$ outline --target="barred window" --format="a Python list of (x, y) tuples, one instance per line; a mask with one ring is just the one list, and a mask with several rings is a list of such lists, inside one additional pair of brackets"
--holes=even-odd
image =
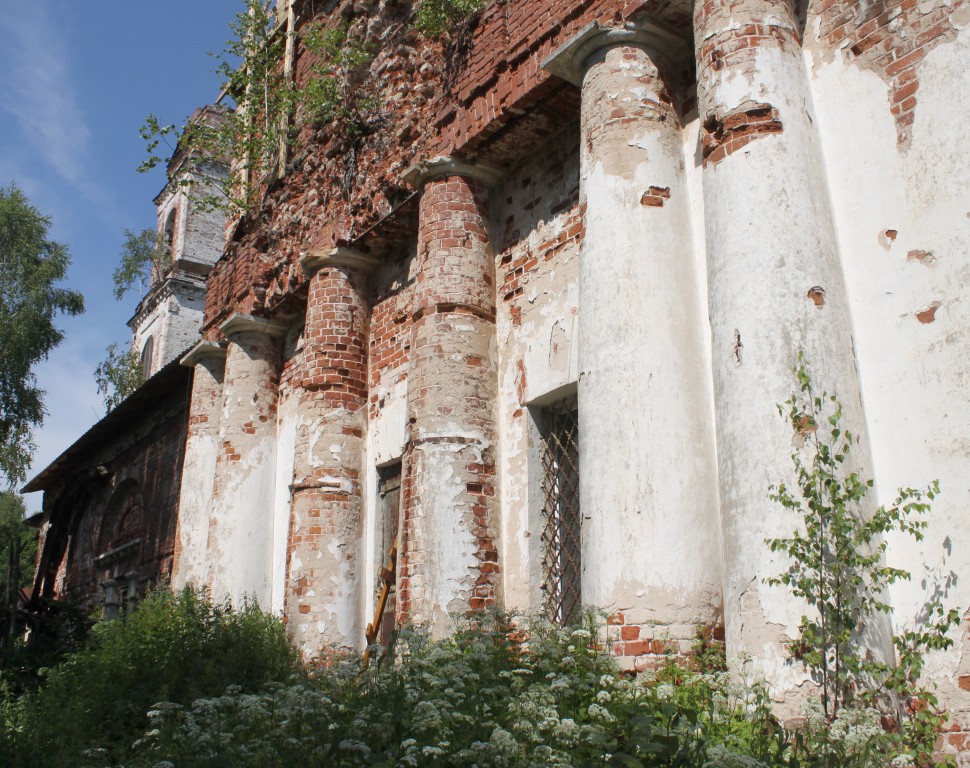
[(541, 438), (540, 458), (542, 499), (541, 518), (541, 573), (546, 612), (550, 620), (562, 625), (575, 619), (581, 607), (581, 523), (579, 489), (579, 439), (577, 402), (574, 396), (539, 410), (537, 421)]

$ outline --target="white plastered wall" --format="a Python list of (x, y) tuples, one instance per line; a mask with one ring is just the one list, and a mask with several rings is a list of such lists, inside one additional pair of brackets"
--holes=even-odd
[[(930, 597), (940, 594), (946, 607), (970, 608), (970, 537), (966, 536), (970, 489), (970, 165), (965, 139), (970, 109), (970, 30), (963, 28), (956, 41), (935, 47), (918, 67), (917, 104), (910, 147), (899, 148), (887, 82), (856, 66), (839, 53), (829, 61), (807, 54), (853, 321), (879, 503), (892, 504), (899, 486), (920, 487), (938, 478), (943, 493), (934, 501), (924, 542), (898, 537), (891, 539), (888, 563), (911, 571), (912, 581), (898, 584), (891, 592), (896, 630), (911, 628)], [(967, 694), (957, 689), (956, 678), (970, 669), (962, 632), (955, 632), (956, 649), (929, 657), (926, 673), (939, 685), (946, 707), (965, 716), (970, 709)]]
[[(559, 147), (577, 142), (578, 125), (573, 133), (553, 140), (550, 146), (533, 154), (536, 159), (517, 168), (492, 194), (493, 241), (496, 258), (497, 309), (496, 324), (499, 387), (498, 404), (499, 445), (498, 467), (501, 531), (500, 546), (505, 606), (513, 610), (538, 610), (540, 603), (538, 563), (540, 498), (533, 458), (537, 437), (528, 405), (553, 400), (574, 391), (579, 372), (577, 356), (579, 247), (577, 240), (545, 262), (541, 244), (554, 241), (575, 221), (570, 210), (552, 212), (578, 185), (579, 164), (578, 144), (573, 152), (563, 152)], [(511, 254), (512, 260), (538, 258), (541, 264), (520, 281), (524, 292), (513, 301), (520, 309), (517, 322), (511, 311), (513, 304), (503, 299), (503, 283), (508, 266), (501, 259)], [(519, 236), (505, 236), (511, 221)], [(556, 170), (550, 174), (550, 155)]]

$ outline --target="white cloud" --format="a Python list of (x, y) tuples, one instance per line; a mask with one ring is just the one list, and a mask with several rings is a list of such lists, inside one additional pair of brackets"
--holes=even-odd
[(15, 118), (21, 134), (21, 140), (30, 154), (39, 158), (80, 193), (105, 203), (107, 196), (87, 172), (88, 146), (91, 133), (72, 84), (70, 64), (65, 54), (67, 47), (62, 31), (51, 21), (49, 5), (32, 2), (17, 5), (17, 13), (0, 13), (0, 37), (7, 43), (0, 48), (0, 68), (4, 73), (0, 86), (0, 106)]

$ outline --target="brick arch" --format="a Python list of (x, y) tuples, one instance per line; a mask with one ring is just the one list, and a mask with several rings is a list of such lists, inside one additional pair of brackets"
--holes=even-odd
[(101, 554), (119, 547), (143, 536), (145, 531), (145, 517), (140, 485), (134, 478), (122, 482), (113, 492), (102, 517), (98, 540), (98, 550)]

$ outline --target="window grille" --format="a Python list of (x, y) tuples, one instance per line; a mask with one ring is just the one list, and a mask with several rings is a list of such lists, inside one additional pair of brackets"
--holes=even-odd
[(543, 409), (540, 415), (542, 508), (541, 513), (542, 585), (549, 619), (561, 625), (574, 620), (581, 606), (581, 524), (579, 488), (579, 438), (577, 405), (574, 397)]

